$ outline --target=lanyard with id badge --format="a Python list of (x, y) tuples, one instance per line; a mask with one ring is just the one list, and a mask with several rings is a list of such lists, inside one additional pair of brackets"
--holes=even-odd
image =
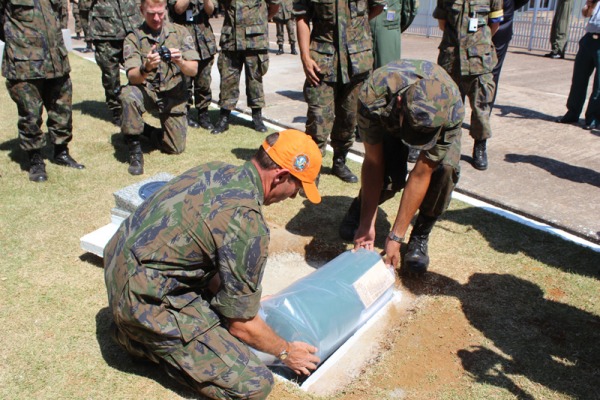
[(469, 15), (468, 32), (472, 33), (477, 31), (478, 30), (478, 26), (479, 20), (477, 17), (476, 13), (473, 12)]

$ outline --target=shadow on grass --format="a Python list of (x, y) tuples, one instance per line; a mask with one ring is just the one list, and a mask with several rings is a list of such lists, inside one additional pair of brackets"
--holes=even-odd
[(134, 374), (152, 379), (168, 389), (185, 398), (202, 398), (188, 388), (169, 377), (165, 371), (158, 365), (150, 361), (141, 361), (135, 360), (119, 345), (112, 338), (110, 332), (110, 327), (113, 320), (108, 307), (100, 310), (96, 316), (96, 336), (102, 356), (108, 365), (113, 368), (128, 374)]
[(491, 341), (490, 345), (474, 346), (457, 351), (463, 367), (477, 382), (506, 389), (518, 399), (530, 399), (541, 398), (539, 393), (522, 388), (518, 381), (520, 375), (551, 390), (573, 398), (584, 399), (597, 398), (598, 365), (600, 365), (600, 317), (566, 304), (544, 298), (544, 292), (535, 284), (512, 275), (474, 273), (464, 285), (445, 276), (430, 272), (421, 279), (402, 278), (405, 285), (412, 293), (449, 296), (459, 300), (463, 311), (470, 324)]
[[(0, 143), (0, 150), (8, 153), (8, 156), (11, 160), (19, 165), (22, 171), (29, 171), (29, 162), (28, 157), (26, 152), (20, 149), (20, 139), (16, 138)], [(47, 158), (46, 153), (43, 157)]]
[[(600, 254), (590, 249), (565, 240), (559, 237), (530, 228), (516, 222), (505, 219), (481, 209), (469, 207), (464, 209), (447, 211), (441, 218), (463, 226), (466, 230), (475, 229), (485, 238), (492, 248), (499, 252), (509, 254), (516, 254), (521, 253), (542, 263), (564, 271), (598, 279), (600, 280)], [(445, 229), (439, 223), (437, 229)]]
[(85, 100), (73, 104), (73, 111), (80, 111), (84, 115), (88, 115), (92, 117), (112, 123), (112, 115), (105, 102), (92, 100)]
[(80, 261), (87, 263), (99, 268), (103, 268), (104, 267), (103, 262), (103, 258), (96, 255), (92, 253), (86, 252), (79, 256)]

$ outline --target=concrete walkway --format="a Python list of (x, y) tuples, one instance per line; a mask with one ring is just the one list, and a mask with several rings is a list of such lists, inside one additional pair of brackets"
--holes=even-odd
[[(560, 229), (591, 242), (600, 244), (600, 130), (586, 131), (581, 126), (557, 124), (553, 119), (565, 113), (574, 59), (554, 60), (545, 58), (539, 53), (513, 49), (508, 52), (503, 69), (495, 108), (492, 115), (493, 138), (488, 141), (489, 170), (483, 172), (474, 169), (470, 164), (473, 141), (467, 133), (471, 110), (467, 106), (467, 117), (464, 125), (462, 174), (456, 191)], [(304, 129), (307, 108), (302, 95), (304, 75), (300, 57), (290, 55), (287, 41), (284, 55), (275, 56), (275, 24), (270, 24), (271, 49), (269, 70), (264, 80), (267, 107), (262, 112), (268, 120), (285, 127)], [(404, 35), (402, 45), (403, 57), (436, 61), (438, 40), (416, 36)], [(213, 98), (218, 101), (219, 89), (219, 75), (215, 64), (213, 71)], [(249, 113), (245, 97), (245, 88), (242, 81), (238, 109)], [(219, 34), (222, 18), (211, 19), (215, 34)], [(360, 154), (363, 148), (358, 142), (353, 149)], [(348, 187), (352, 195), (357, 192), (358, 186)], [(84, 47), (79, 41), (74, 41), (75, 49)], [(326, 166), (332, 162), (329, 156), (323, 161)]]

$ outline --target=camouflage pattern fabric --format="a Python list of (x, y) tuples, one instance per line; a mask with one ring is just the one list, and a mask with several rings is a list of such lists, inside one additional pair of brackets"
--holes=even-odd
[[(269, 242), (269, 230), (262, 214), (264, 195), (258, 172), (250, 161), (238, 167), (219, 162), (213, 162), (192, 169), (172, 180), (144, 202), (121, 226), (104, 250), (105, 276), (109, 302), (117, 332), (116, 337), (133, 355), (146, 357), (168, 367), (169, 373), (211, 398), (263, 398), (269, 393), (273, 380), (270, 373), (242, 342), (231, 336), (221, 324), (221, 318), (253, 318), (260, 308), (261, 286)], [(221, 281), (220, 289), (213, 295), (207, 290), (210, 281), (217, 273)]]
[(222, 50), (218, 58), (217, 64), (221, 79), (220, 84), (219, 107), (223, 109), (234, 110), (240, 95), (239, 89), (239, 85), (242, 68), (244, 69), (246, 81), (246, 89), (247, 103), (250, 108), (263, 108), (265, 104), (263, 84), (263, 77), (267, 72), (269, 64), (269, 57), (267, 51), (228, 51)]
[(79, 0), (79, 12), (81, 23), (82, 28), (84, 35), (84, 39), (86, 43), (91, 43), (92, 40), (89, 25), (89, 17), (91, 6), (92, 0)]
[(294, 45), (297, 41), (296, 35), (295, 24), (296, 24), (294, 19), (289, 19), (284, 22), (276, 22), (276, 29), (277, 45), (284, 45), (284, 32), (286, 28), (288, 33), (288, 38), (290, 45)]
[(191, 85), (188, 84), (188, 94), (189, 98), (188, 103), (191, 106), (195, 100), (195, 105), (198, 110), (207, 110), (212, 101), (212, 95), (211, 84), (212, 80), (211, 73), (214, 62), (214, 57), (206, 60), (202, 60), (198, 62), (198, 72), (196, 76), (188, 79), (190, 83), (193, 81), (193, 90)]
[(269, 47), (268, 36), (268, 5), (279, 4), (281, 0), (224, 0), (219, 3), (224, 14), (224, 22), (221, 30), (220, 45), (222, 51), (238, 51), (249, 50), (258, 51), (260, 50), (267, 51)]
[(113, 111), (119, 110), (120, 114), (121, 106), (119, 96), (121, 89), (120, 74), (120, 65), (123, 60), (123, 41), (115, 40), (105, 40), (101, 41), (94, 41), (95, 49), (95, 60), (101, 70), (101, 79), (104, 89), (106, 102), (109, 109)]
[(73, 16), (74, 22), (75, 33), (79, 33), (82, 31), (81, 20), (79, 10), (78, 2), (72, 1), (71, 2), (71, 11)]
[[(432, 93), (430, 100), (432, 114), (427, 120), (438, 121), (441, 117), (447, 121), (441, 125), (441, 131), (435, 146), (428, 150), (421, 151), (429, 160), (439, 164), (434, 173), (424, 200), (419, 210), (429, 216), (439, 216), (446, 210), (451, 198), (451, 194), (460, 176), (460, 155), (461, 127), (464, 116), (464, 108), (457, 85), (443, 68), (431, 62), (418, 60), (403, 60), (388, 64), (374, 71), (362, 87), (359, 94), (358, 126), (361, 137), (366, 143), (373, 144), (382, 143), (387, 135), (400, 139), (404, 137), (400, 122), (400, 111), (396, 96), (402, 95), (412, 86), (420, 80), (425, 79), (442, 84), (446, 89), (443, 93), (446, 98), (438, 98), (441, 92)], [(397, 142), (398, 169), (406, 169), (407, 151)], [(398, 183), (392, 186), (397, 190), (403, 185)], [(441, 103), (447, 106), (443, 109), (439, 109)], [(386, 171), (391, 167), (386, 162)]]
[[(459, 0), (450, 1), (438, 0), (437, 6), (433, 13), (434, 18), (446, 21), (446, 25), (439, 48), (438, 62), (452, 77), (459, 86), (463, 100), (468, 96), (472, 107), (470, 135), (477, 140), (491, 138), (491, 128), (489, 120), (495, 89), (492, 72), (497, 62), (497, 57), (492, 41), (491, 28), (487, 25), (491, 16), (502, 17), (503, 0), (477, 0), (473, 1)], [(478, 29), (474, 32), (469, 32), (469, 21), (474, 14), (478, 20)]]
[(294, 0), (293, 7), (294, 16), (304, 16), (312, 25), (310, 47), (310, 55), (320, 67), (322, 75), (321, 80), (325, 82), (349, 83), (357, 80), (364, 80), (373, 67), (372, 39), (368, 19), (369, 10), (378, 5), (386, 5), (386, 0), (337, 0), (329, 2), (319, 2), (312, 0)]
[(41, 131), (43, 107), (45, 107), (47, 114), (47, 125), (51, 143), (58, 145), (69, 143), (72, 139), (72, 85), (70, 77), (67, 75), (62, 77), (50, 79), (16, 80), (7, 80), (6, 84), (9, 94), (17, 106), (18, 114), (18, 121), (17, 125), (21, 149), (26, 151), (33, 150), (38, 150), (44, 147), (46, 143), (46, 135)]
[(332, 149), (337, 153), (346, 154), (354, 142), (354, 134), (357, 122), (357, 108), (358, 94), (362, 81), (357, 82), (345, 84), (323, 83), (315, 87), (305, 82), (303, 90), (305, 99), (308, 105), (307, 118), (305, 130), (307, 134), (311, 136), (320, 149), (324, 157), (328, 138), (330, 136)]
[(2, 75), (10, 80), (47, 79), (56, 78), (69, 75), (70, 69), (68, 54), (63, 39), (60, 25), (62, 9), (62, 3), (49, 0), (1, 0), (0, 4), (1, 38), (6, 43), (2, 66)]
[(280, 0), (279, 7), (276, 13), (273, 18), (273, 21), (277, 23), (285, 23), (290, 20), (294, 20), (293, 11), (293, 0)]
[(69, 11), (69, 0), (59, 0), (61, 5), (61, 11), (59, 15), (60, 21), (60, 28), (63, 29), (68, 29)]

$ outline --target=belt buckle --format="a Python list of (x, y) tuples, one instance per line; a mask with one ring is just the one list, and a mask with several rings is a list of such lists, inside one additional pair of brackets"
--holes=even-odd
[(593, 39), (597, 40), (599, 37), (599, 35), (598, 34), (594, 34), (592, 35)]

